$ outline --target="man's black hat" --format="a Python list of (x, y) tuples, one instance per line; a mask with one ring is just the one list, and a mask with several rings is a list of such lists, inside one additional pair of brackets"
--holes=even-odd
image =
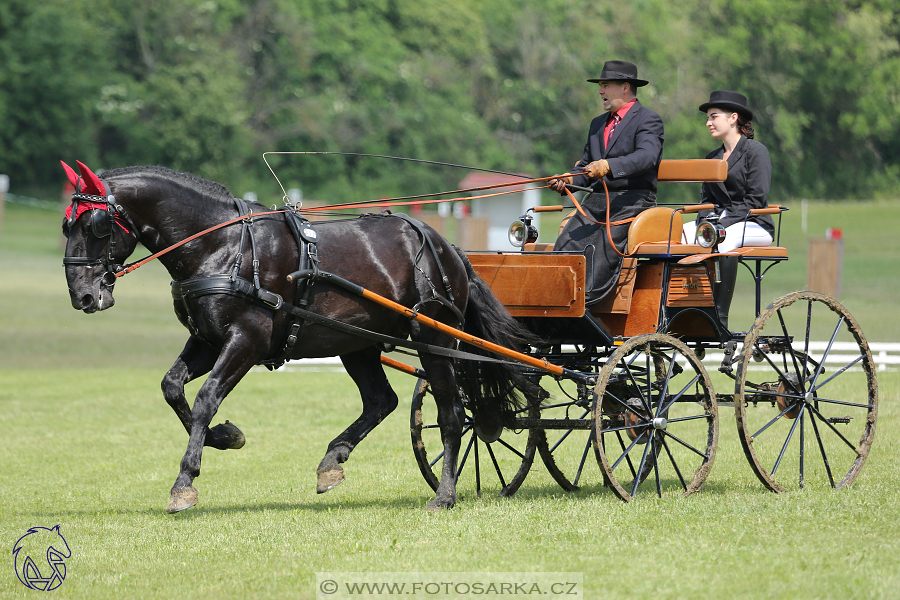
[(602, 71), (598, 78), (586, 80), (592, 83), (598, 83), (602, 81), (625, 81), (631, 83), (636, 87), (647, 85), (650, 82), (637, 78), (637, 67), (632, 63), (624, 61), (612, 60), (614, 61), (606, 61)]
[(721, 90), (711, 92), (709, 102), (700, 105), (699, 110), (702, 112), (707, 112), (709, 108), (719, 108), (730, 111), (739, 113), (748, 121), (752, 121), (753, 117), (753, 113), (747, 108), (747, 98), (743, 95), (737, 92)]

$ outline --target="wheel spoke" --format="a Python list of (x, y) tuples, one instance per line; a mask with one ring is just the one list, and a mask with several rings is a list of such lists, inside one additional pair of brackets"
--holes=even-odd
[[(774, 476), (778, 469), (785, 453), (789, 443), (795, 431), (798, 424), (799, 418), (797, 418), (792, 425), (786, 438), (775, 464), (770, 472)], [(799, 416), (802, 416), (805, 407), (802, 405)]]
[[(632, 475), (636, 479), (637, 475), (630, 457), (626, 453), (626, 461), (628, 465)], [(616, 436), (619, 442), (619, 444), (623, 452), (627, 452), (620, 432), (616, 431)]]
[[(569, 429), (564, 433), (552, 448), (549, 449), (550, 453), (554, 452), (565, 439), (575, 430)], [(586, 409), (579, 419), (583, 419), (590, 411)]]
[(665, 436), (661, 437), (662, 444), (677, 475), (679, 479), (684, 490), (687, 491), (687, 485), (682, 474), (666, 441)]
[[(643, 473), (646, 462), (647, 456), (654, 441), (654, 431), (651, 431), (649, 437), (648, 441), (644, 449), (643, 455), (639, 466), (638, 473)], [(636, 495), (638, 487), (640, 483), (640, 477), (636, 477), (633, 483), (631, 494), (632, 498)]]
[(845, 372), (860, 361), (864, 360), (865, 356), (864, 355), (860, 355), (850, 363), (846, 365), (836, 372), (830, 377), (819, 385), (813, 387), (810, 391), (814, 392), (823, 387), (838, 376)]
[(577, 486), (583, 471), (584, 466), (586, 462), (588, 453), (591, 444), (590, 435), (584, 449), (575, 478), (572, 482)]
[(665, 414), (674, 403), (679, 400), (688, 389), (695, 385), (698, 380), (700, 379), (700, 375), (698, 374), (676, 395), (671, 399), (665, 407), (665, 410), (661, 411), (661, 414)]
[(826, 471), (832, 488), (835, 488), (834, 478), (832, 472), (818, 428), (815, 418), (810, 417), (810, 419), (817, 441)]
[(783, 416), (797, 405), (797, 403), (793, 403), (783, 410), (774, 418), (770, 421), (763, 427), (751, 436), (751, 439), (755, 440), (758, 436), (776, 422)]
[(507, 484), (506, 483), (499, 465), (490, 444), (486, 444), (488, 452), (492, 461), (493, 465), (501, 483), (501, 486), (505, 488)]
[[(797, 362), (797, 358), (792, 345), (789, 343), (789, 347), (792, 363), (794, 368), (794, 372), (798, 374), (798, 381), (802, 381), (802, 374), (806, 371), (801, 369)], [(781, 309), (777, 311), (779, 320), (784, 337), (785, 340), (790, 340), (790, 336), (787, 329)], [(785, 364), (785, 371), (787, 371), (786, 358), (784, 356)], [(803, 391), (801, 384), (801, 389), (796, 391), (802, 393)]]
[(855, 403), (824, 398), (820, 397), (816, 397), (815, 400), (818, 402), (847, 406), (859, 408), (873, 409), (873, 405), (868, 405)]
[(802, 409), (799, 417), (800, 421), (800, 436), (799, 440), (800, 444), (799, 465), (799, 485), (800, 489), (804, 489), (804, 466), (805, 438), (805, 427), (806, 411)]
[[(611, 471), (614, 471), (622, 460), (628, 456), (630, 452), (639, 441), (640, 437), (636, 437), (627, 448), (623, 452), (620, 456), (610, 468)], [(604, 434), (607, 430), (604, 430)]]
[(836, 326), (829, 342), (823, 354), (819, 365), (811, 381), (811, 387), (816, 387), (816, 381), (824, 369), (826, 361), (842, 325), (844, 323), (845, 317), (841, 315)]
[(472, 447), (475, 442), (477, 435), (473, 434), (470, 440), (456, 474), (458, 480), (462, 472)]
[(858, 450), (854, 444), (850, 442), (847, 438), (836, 429), (833, 424), (829, 422), (827, 418), (814, 406), (810, 405), (811, 410), (819, 417), (821, 421), (829, 427), (837, 436), (841, 438), (848, 447), (858, 454)]
[[(654, 451), (654, 459), (653, 464), (657, 495), (660, 498), (662, 498), (661, 487), (661, 482), (660, 478), (659, 469), (658, 453)], [(652, 442), (648, 442), (648, 444)]]
[(525, 455), (515, 448), (509, 444), (501, 438), (496, 441), (505, 447), (519, 457), (525, 460)]
[(682, 440), (677, 436), (674, 435), (666, 430), (661, 430), (665, 436), (669, 437), (691, 451), (704, 458), (709, 458), (708, 455), (702, 452), (693, 446)]
[(701, 414), (699, 415), (690, 416), (684, 417), (679, 417), (672, 419), (667, 419), (667, 423), (670, 424), (680, 422), (690, 421), (694, 420), (703, 419), (709, 419), (711, 415), (705, 414)]
[[(479, 451), (479, 447), (477, 439), (477, 435), (473, 435), (474, 449), (475, 468), (476, 480), (476, 495), (481, 498), (481, 475), (480, 468)], [(488, 444), (488, 450), (490, 447)]]
[(630, 406), (624, 401), (617, 397), (616, 395), (609, 391), (607, 391), (604, 397), (610, 398), (614, 400), (619, 404), (628, 412), (632, 413), (636, 417), (641, 419), (645, 418), (645, 416), (637, 412), (634, 408)]

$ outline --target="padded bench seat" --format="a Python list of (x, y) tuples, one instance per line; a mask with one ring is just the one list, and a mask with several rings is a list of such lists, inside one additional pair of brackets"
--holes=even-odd
[(788, 253), (787, 248), (775, 246), (767, 246), (765, 247), (745, 247), (739, 248), (735, 251), (740, 253), (743, 258), (752, 258), (756, 257), (761, 258), (788, 258)]

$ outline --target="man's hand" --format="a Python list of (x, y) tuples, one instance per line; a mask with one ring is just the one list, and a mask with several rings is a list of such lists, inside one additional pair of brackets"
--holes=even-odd
[(549, 180), (548, 184), (550, 188), (556, 191), (562, 195), (566, 195), (566, 185), (571, 184), (573, 180), (572, 176), (557, 175), (554, 179)]
[(602, 159), (590, 163), (584, 167), (585, 173), (592, 179), (600, 179), (611, 171), (607, 161)]

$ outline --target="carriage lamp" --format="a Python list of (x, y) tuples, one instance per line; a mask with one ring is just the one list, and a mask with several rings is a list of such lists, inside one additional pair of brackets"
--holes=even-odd
[(696, 233), (697, 243), (704, 248), (710, 248), (715, 246), (724, 241), (726, 234), (724, 227), (720, 225), (717, 221), (707, 220), (703, 220), (697, 228)]
[(535, 242), (538, 237), (538, 229), (532, 225), (533, 215), (526, 211), (526, 214), (522, 215), (519, 220), (515, 221), (510, 227), (508, 231), (508, 239), (512, 246), (519, 248), (523, 248), (525, 244)]

